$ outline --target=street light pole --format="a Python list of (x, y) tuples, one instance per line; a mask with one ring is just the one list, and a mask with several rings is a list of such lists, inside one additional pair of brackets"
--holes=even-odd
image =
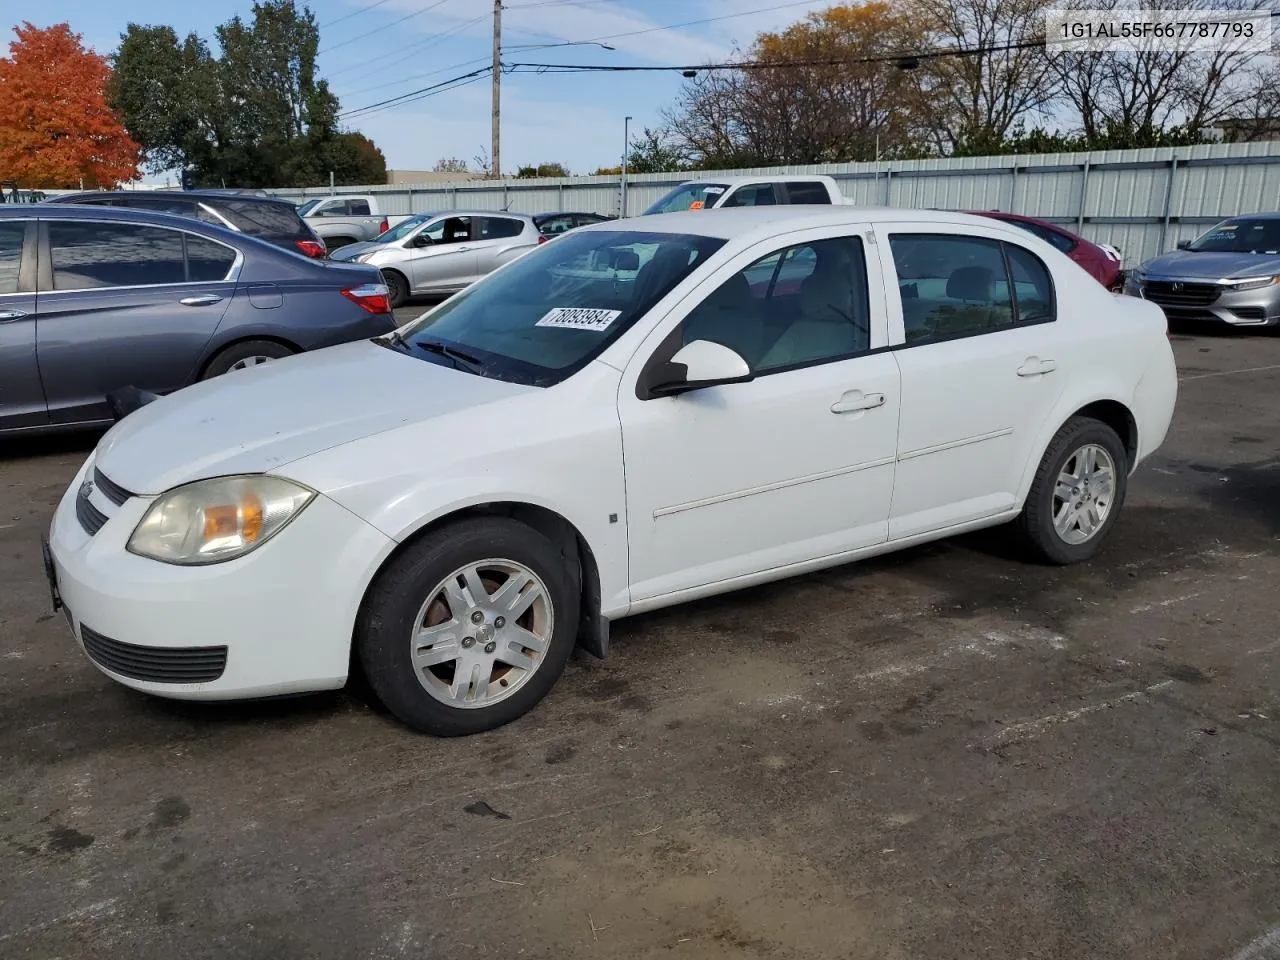
[(501, 86), (501, 24), (503, 5), (503, 0), (494, 0), (493, 26), (492, 67), (491, 166), (491, 173), (494, 178), (499, 178), (501, 174), (500, 145), (500, 108)]
[(620, 212), (621, 218), (627, 218), (627, 191), (628, 187), (627, 180), (629, 145), (629, 123), (632, 117), (627, 115), (624, 119), (624, 147), (622, 157), (620, 191), (621, 189)]

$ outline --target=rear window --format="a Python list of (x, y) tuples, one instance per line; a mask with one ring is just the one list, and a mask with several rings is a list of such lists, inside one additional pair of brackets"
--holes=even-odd
[(787, 182), (785, 186), (788, 204), (831, 204), (831, 198), (825, 185), (819, 182), (802, 182)]
[(283, 202), (217, 198), (205, 201), (207, 205), (216, 210), (247, 234), (273, 240), (311, 239), (310, 232), (292, 204)]
[(371, 215), (370, 207), (367, 200), (359, 199), (361, 200), (349, 200), (347, 204), (347, 214), (355, 216), (367, 216)]

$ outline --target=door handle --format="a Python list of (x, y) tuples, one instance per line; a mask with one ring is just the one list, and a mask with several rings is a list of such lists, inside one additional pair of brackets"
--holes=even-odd
[(7, 310), (5, 311), (0, 311), (0, 323), (10, 322), (25, 318), (29, 314), (20, 310)]
[(846, 391), (838, 401), (831, 406), (831, 412), (839, 414), (870, 410), (883, 406), (885, 402), (885, 397), (883, 393), (873, 393), (865, 394), (859, 390)]
[(1035, 357), (1030, 357), (1025, 360), (1023, 364), (1016, 372), (1019, 377), (1030, 377), (1039, 376), (1055, 371), (1057, 366), (1056, 361), (1050, 360), (1041, 360)]
[(180, 303), (185, 306), (203, 306), (212, 305), (220, 302), (223, 298), (217, 295), (202, 295), (188, 297), (181, 299)]
[(468, 246), (459, 246), (455, 248), (457, 252), (467, 252), (472, 249)]

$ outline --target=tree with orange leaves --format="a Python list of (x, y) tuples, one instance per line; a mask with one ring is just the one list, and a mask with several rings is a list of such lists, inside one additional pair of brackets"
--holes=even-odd
[(27, 22), (13, 29), (18, 38), (9, 44), (9, 58), (0, 58), (0, 179), (16, 180), (21, 187), (45, 188), (110, 187), (137, 177), (140, 151), (106, 101), (106, 88), (111, 70), (105, 58), (85, 48), (80, 37), (65, 22), (42, 30)]

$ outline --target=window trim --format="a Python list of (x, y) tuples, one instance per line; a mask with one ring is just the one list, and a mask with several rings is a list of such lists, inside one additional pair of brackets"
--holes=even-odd
[[(237, 283), (245, 261), (243, 251), (222, 241), (196, 232), (176, 227), (146, 223), (142, 224), (128, 220), (100, 219), (85, 220), (69, 218), (43, 218), (38, 221), (38, 245), (37, 272), (34, 292), (43, 296), (97, 292), (106, 290), (123, 291), (178, 288), (183, 288), (221, 283)], [(111, 224), (173, 231), (181, 235), (184, 261), (184, 275), (190, 275), (186, 260), (186, 235), (193, 235), (225, 247), (235, 252), (235, 258), (226, 276), (220, 281), (189, 281), (155, 284), (138, 284), (65, 289), (55, 288), (53, 280), (52, 250), (48, 228), (49, 224), (63, 222), (90, 224)]]
[[(867, 237), (868, 226), (856, 225), (854, 233), (844, 233), (791, 241), (752, 257), (744, 265), (724, 274), (717, 273), (720, 277), (679, 320), (663, 338), (639, 370), (635, 387), (635, 396), (641, 401), (664, 399), (669, 395), (654, 393), (655, 378), (684, 344), (682, 334), (684, 326), (691, 315), (733, 277), (746, 271), (757, 263), (795, 248), (832, 240), (857, 240), (861, 248), (864, 264), (864, 298), (868, 308), (868, 342), (872, 342), (873, 315), (875, 308), (872, 298), (870, 248), (875, 245)], [(775, 367), (761, 372), (751, 368), (749, 382), (772, 376), (884, 353), (895, 349), (894, 345), (887, 343), (879, 347), (870, 346), (865, 350)], [(780, 257), (770, 280), (770, 294), (785, 257)]]
[[(1058, 298), (1053, 273), (1043, 259), (1022, 245), (1003, 238), (970, 233), (922, 230), (894, 231), (895, 224), (882, 224), (889, 259), (882, 265), (886, 272), (886, 280), (893, 280), (885, 286), (894, 290), (898, 299), (903, 341), (890, 347), (896, 350), (931, 346), (952, 341), (992, 335), (1056, 322), (1058, 317)], [(1012, 321), (1009, 325), (990, 330), (965, 332), (911, 342), (906, 339), (905, 311), (902, 306), (903, 301), (897, 265), (892, 249), (892, 239), (896, 236), (923, 237), (969, 240), (980, 240), (996, 244), (999, 248), (1006, 275), (1005, 279), (1010, 293)], [(1020, 317), (1007, 247), (1015, 247), (1032, 257), (1044, 270), (1049, 281), (1052, 300), (1052, 316), (1044, 319), (1023, 321)]]

